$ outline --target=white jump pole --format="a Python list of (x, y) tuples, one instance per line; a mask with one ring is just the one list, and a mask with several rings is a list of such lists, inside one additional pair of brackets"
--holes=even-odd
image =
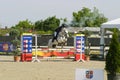
[(35, 35), (35, 57), (32, 62), (40, 62), (40, 61), (37, 57), (37, 35)]

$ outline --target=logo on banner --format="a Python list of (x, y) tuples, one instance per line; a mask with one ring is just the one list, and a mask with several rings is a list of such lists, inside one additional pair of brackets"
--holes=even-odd
[(22, 42), (27, 43), (28, 43), (28, 40), (25, 40)]
[(0, 52), (9, 52), (13, 51), (14, 46), (13, 48), (13, 46), (14, 45), (9, 42), (0, 42)]
[(3, 45), (3, 50), (6, 51), (9, 49), (9, 45), (6, 43), (4, 44)]
[(81, 48), (81, 46), (79, 45), (77, 45), (77, 48)]
[(81, 49), (77, 49), (77, 52), (81, 52)]
[(92, 70), (88, 70), (87, 72), (86, 70), (86, 78), (88, 79), (92, 79), (93, 77), (93, 71)]
[(80, 41), (79, 39), (77, 42), (78, 44), (82, 42)]

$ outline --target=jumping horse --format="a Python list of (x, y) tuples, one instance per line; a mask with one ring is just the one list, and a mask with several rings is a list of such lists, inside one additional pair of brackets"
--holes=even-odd
[(60, 48), (63, 48), (63, 46), (67, 45), (67, 40), (69, 36), (68, 31), (66, 28), (63, 28), (59, 33), (56, 41), (55, 39), (52, 43), (52, 39), (50, 39), (48, 43), (48, 48), (56, 48), (58, 45), (62, 47)]

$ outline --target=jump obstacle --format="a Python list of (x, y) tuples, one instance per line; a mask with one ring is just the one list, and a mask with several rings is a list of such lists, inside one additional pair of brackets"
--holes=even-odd
[[(21, 38), (22, 48), (21, 47), (22, 52), (21, 57), (21, 61), (29, 61), (36, 62), (34, 61), (39, 62), (41, 61), (38, 59), (38, 56), (46, 57), (50, 57), (54, 56), (66, 58), (65, 57), (71, 56), (75, 58), (75, 60), (79, 62), (80, 61), (84, 62), (85, 59), (84, 48), (85, 50), (84, 46), (85, 48), (84, 44), (85, 40), (84, 42), (84, 35), (80, 34), (76, 34), (74, 40), (74, 48), (68, 49), (66, 49), (62, 48), (64, 49), (57, 48), (59, 49), (55, 48), (57, 49), (47, 48), (42, 48), (38, 49), (37, 46), (37, 36), (35, 36), (36, 38), (35, 37), (36, 41), (35, 39), (36, 46), (35, 44), (35, 50), (34, 54), (31, 52), (33, 52), (32, 49), (32, 34), (27, 33), (29, 34), (23, 34)], [(38, 55), (38, 51), (41, 51), (42, 55)], [(36, 57), (32, 60), (33, 55)]]

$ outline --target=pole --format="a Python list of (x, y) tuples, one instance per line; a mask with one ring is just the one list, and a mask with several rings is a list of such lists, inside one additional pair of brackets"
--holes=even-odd
[(37, 35), (35, 35), (35, 57), (32, 62), (40, 62), (40, 61), (37, 57)]

